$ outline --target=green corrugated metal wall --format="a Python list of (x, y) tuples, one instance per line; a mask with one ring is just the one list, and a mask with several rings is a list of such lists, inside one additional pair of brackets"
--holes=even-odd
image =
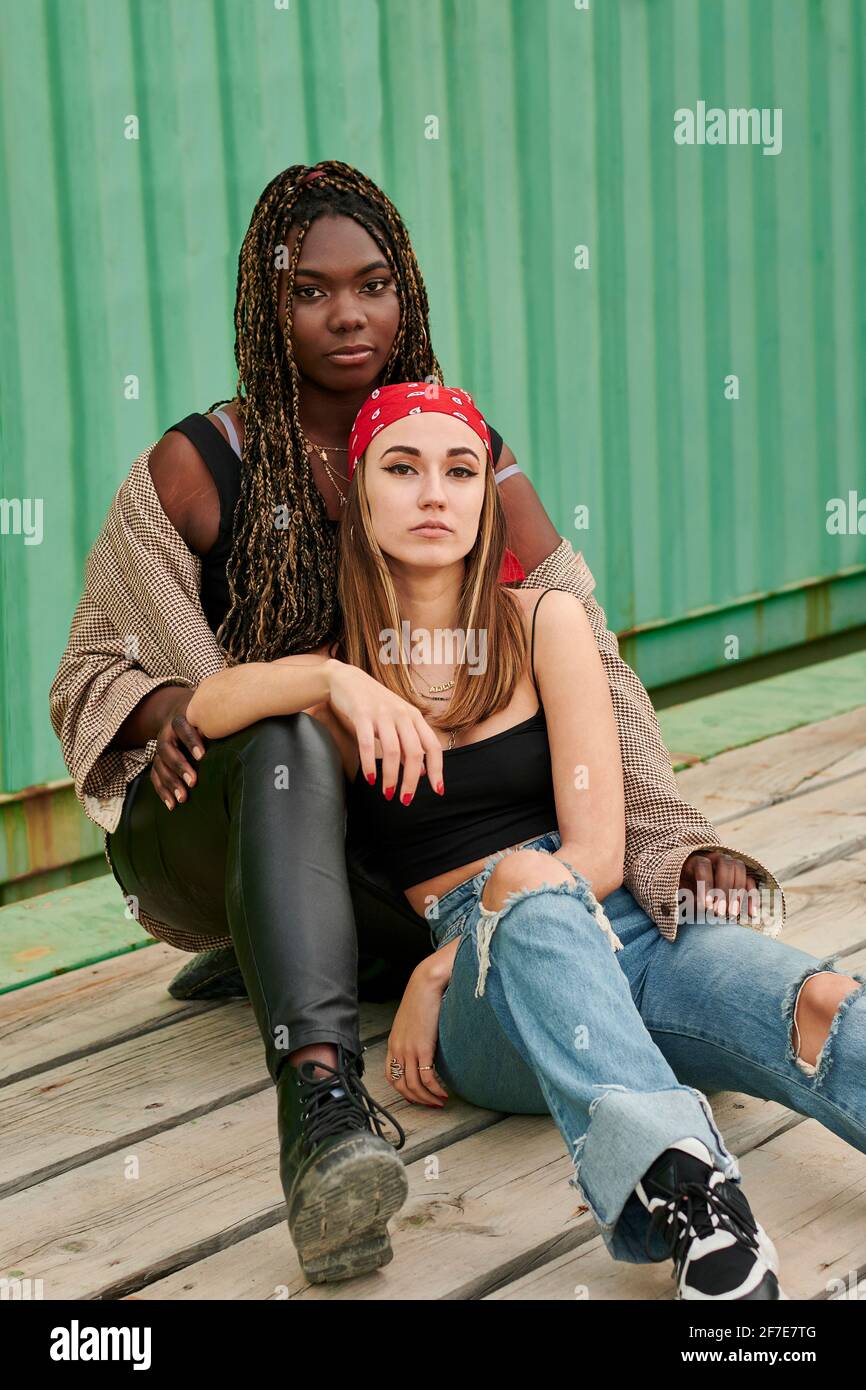
[[(178, 418), (234, 390), (233, 311), (237, 252), (255, 199), (274, 172), (294, 162), (340, 157), (382, 183), (409, 223), (430, 294), (434, 343), (448, 379), (472, 390), (535, 483), (556, 525), (589, 559), (612, 628), (647, 630), (623, 647), (649, 685), (724, 664), (723, 636), (738, 633), (742, 658), (863, 622), (866, 537), (827, 534), (826, 499), (865, 487), (866, 428), (866, 20), (860, 0), (594, 0), (584, 12), (568, 0), (318, 0), (97, 0), (3, 1), (0, 55), (0, 264), (2, 328), (2, 496), (45, 498), (42, 545), (0, 537), (4, 588), (1, 788), (9, 792), (66, 775), (47, 715), (47, 695), (81, 588), (83, 561), (113, 494), (136, 454)], [(707, 106), (783, 108), (783, 153), (772, 158), (754, 146), (679, 147), (672, 138), (676, 108)], [(726, 374), (740, 376), (740, 400), (724, 400)], [(127, 375), (141, 378), (140, 400), (124, 399)], [(577, 505), (589, 506), (590, 529), (573, 529)], [(589, 246), (590, 269), (574, 269), (576, 245)], [(140, 140), (123, 138), (128, 115), (139, 116)], [(428, 117), (439, 117), (439, 139), (424, 137)]]

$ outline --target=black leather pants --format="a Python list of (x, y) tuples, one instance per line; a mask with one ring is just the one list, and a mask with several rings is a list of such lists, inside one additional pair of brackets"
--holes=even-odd
[(126, 895), (136, 895), (144, 912), (183, 931), (230, 935), (265, 1045), (268, 1069), (274, 1081), (286, 1054), (312, 1042), (340, 1042), (354, 1053), (361, 1052), (358, 1015), (359, 959), (388, 961), (400, 989), (417, 962), (432, 952), (427, 925), (389, 881), (346, 854), (345, 776), (335, 740), (325, 727), (310, 716), (300, 713), (265, 719), (229, 737), (209, 741), (187, 800), (169, 811), (156, 792), (147, 767), (128, 787), (120, 823), (108, 842), (115, 875)]

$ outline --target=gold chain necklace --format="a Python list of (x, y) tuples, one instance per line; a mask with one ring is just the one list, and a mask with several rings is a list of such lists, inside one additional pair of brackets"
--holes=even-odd
[[(453, 679), (446, 684), (439, 686), (433, 686), (427, 681), (431, 693), (426, 698), (436, 699), (448, 702), (448, 697), (441, 695), (436, 695), (432, 694), (433, 691), (442, 689), (442, 690), (451, 688), (454, 684)], [(456, 737), (456, 729), (452, 729), (446, 751), (453, 749)], [(419, 670), (417, 674), (426, 680)], [(422, 694), (417, 689), (415, 693)]]
[[(341, 507), (345, 506), (346, 498), (342, 490), (337, 483), (337, 476), (350, 485), (351, 480), (345, 475), (335, 474), (329, 463), (326, 448), (313, 441), (306, 441), (307, 445), (306, 452), (311, 453), (311, 447), (315, 449), (321, 458), (327, 473), (338, 495)], [(326, 446), (333, 449), (348, 452), (348, 446)]]
[(424, 680), (428, 687), (431, 695), (435, 692), (445, 691), (451, 689), (455, 683), (453, 678), (447, 682), (434, 685), (430, 683), (424, 675), (416, 668), (412, 668), (419, 677)]

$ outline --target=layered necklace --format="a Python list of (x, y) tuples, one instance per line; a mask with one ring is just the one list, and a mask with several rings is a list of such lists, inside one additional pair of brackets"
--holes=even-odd
[[(426, 697), (432, 700), (450, 702), (450, 697), (436, 692), (451, 690), (454, 686), (455, 682), (453, 678), (447, 682), (439, 684), (432, 684), (424, 677), (420, 671), (414, 671), (428, 685), (428, 691)], [(447, 748), (449, 752), (454, 746), (456, 735), (456, 730), (452, 728)], [(416, 690), (419, 695), (423, 693)]]
[(351, 481), (346, 475), (336, 474), (329, 463), (327, 448), (337, 451), (348, 453), (348, 446), (323, 446), (313, 441), (308, 441), (305, 436), (306, 451), (308, 455), (315, 449), (322, 461), (326, 471), (338, 495), (341, 507), (346, 505), (346, 496), (337, 483), (338, 478), (349, 485)]

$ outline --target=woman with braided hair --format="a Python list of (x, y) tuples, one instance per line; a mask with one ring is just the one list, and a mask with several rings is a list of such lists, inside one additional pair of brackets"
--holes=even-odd
[[(104, 830), (107, 861), (142, 927), (196, 957), (170, 988), (176, 997), (211, 998), (243, 989), (250, 997), (278, 1094), (283, 1179), (292, 1235), (310, 1280), (341, 1279), (390, 1260), (386, 1221), (406, 1196), (405, 1168), (381, 1135), (378, 1106), (366, 1090), (357, 1010), (359, 953), (393, 968), (383, 996), (391, 998), (429, 948), (427, 934), (392, 882), (357, 855), (346, 858), (344, 778), (334, 740), (318, 719), (299, 713), (263, 718), (224, 737), (206, 739), (185, 715), (195, 690), (206, 678), (226, 668), (312, 654), (339, 631), (336, 533), (347, 490), (348, 434), (356, 413), (372, 390), (395, 381), (443, 382), (429, 333), (427, 294), (405, 225), (387, 195), (362, 173), (338, 161), (290, 166), (270, 182), (258, 200), (240, 252), (235, 317), (236, 396), (221, 409), (189, 414), (141, 454), (119, 488), (88, 558), (84, 589), (50, 696), (51, 719), (84, 810)], [(785, 904), (774, 876), (758, 860), (723, 845), (707, 820), (680, 798), (649, 698), (634, 672), (621, 660), (584, 560), (557, 531), (502, 438), (491, 428), (491, 455), (509, 539), (499, 580), (570, 590), (582, 600), (608, 677), (622, 751), (626, 825), (625, 882), (664, 934), (673, 934), (678, 887), (732, 892), (768, 884)], [(286, 1060), (304, 1083), (300, 1095), (285, 1086)], [(302, 1135), (288, 1120), (299, 1098)]]

